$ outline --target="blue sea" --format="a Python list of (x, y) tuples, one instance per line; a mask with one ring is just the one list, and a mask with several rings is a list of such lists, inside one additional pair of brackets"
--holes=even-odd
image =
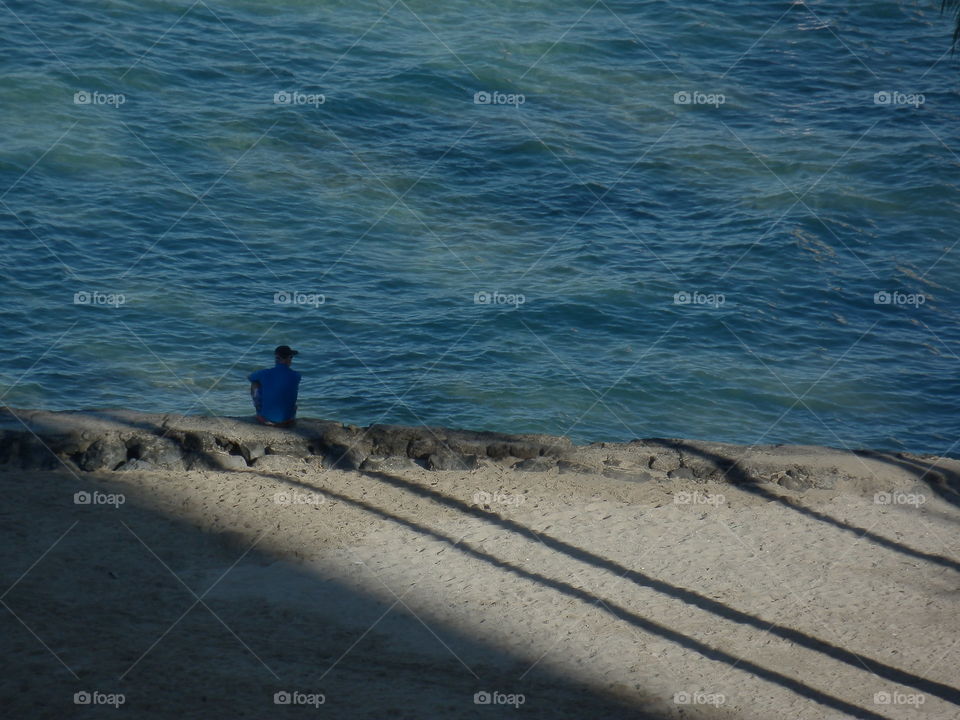
[(577, 442), (655, 437), (699, 438), (742, 443), (802, 443), (960, 454), (958, 288), (960, 225), (960, 56), (948, 55), (952, 25), (935, 0), (770, 1), (472, 0), (321, 1), (4, 0), (0, 5), (0, 405), (53, 409), (123, 407), (156, 412), (250, 415), (247, 374), (271, 363), (273, 346), (287, 343), (301, 352), (293, 366), (303, 373), (299, 414), (363, 425), (384, 422), (568, 435)]

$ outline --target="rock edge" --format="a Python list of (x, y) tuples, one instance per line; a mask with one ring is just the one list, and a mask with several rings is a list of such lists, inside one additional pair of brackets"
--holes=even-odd
[(40, 471), (65, 466), (81, 471), (166, 470), (283, 470), (293, 465), (379, 472), (413, 469), (469, 471), (483, 465), (496, 465), (522, 472), (553, 472), (593, 475), (630, 482), (679, 479), (697, 482), (776, 483), (790, 490), (833, 489), (840, 483), (855, 483), (868, 488), (901, 487), (920, 481), (949, 492), (958, 491), (959, 460), (928, 455), (792, 445), (747, 446), (679, 439), (640, 439), (625, 443), (574, 444), (567, 438), (536, 434), (512, 434), (444, 428), (376, 424), (363, 428), (320, 419), (301, 418), (291, 430), (265, 427), (248, 418), (139, 413), (130, 410), (48, 411), (0, 407), (0, 467)]

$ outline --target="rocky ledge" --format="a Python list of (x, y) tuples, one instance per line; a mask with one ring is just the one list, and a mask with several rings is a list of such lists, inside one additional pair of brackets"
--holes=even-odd
[(789, 445), (745, 446), (677, 439), (645, 439), (624, 443), (575, 444), (563, 437), (376, 424), (365, 428), (317, 419), (299, 419), (294, 429), (265, 428), (249, 418), (149, 414), (123, 410), (56, 412), (0, 407), (0, 467), (19, 469), (53, 469), (64, 466), (77, 471), (169, 470), (288, 470), (295, 466), (383, 472), (417, 468), (465, 471), (492, 464), (524, 472), (578, 473), (634, 482), (677, 479), (739, 483), (777, 483), (791, 490), (832, 489), (843, 483), (865, 490), (902, 487), (919, 482), (953, 495), (960, 489), (960, 460), (927, 455)]

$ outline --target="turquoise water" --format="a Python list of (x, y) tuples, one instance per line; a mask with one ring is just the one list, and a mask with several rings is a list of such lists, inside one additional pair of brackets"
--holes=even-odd
[(159, 2), (6, 2), (0, 9), (0, 253), (1, 403), (63, 410), (117, 405), (150, 411), (243, 414), (250, 410), (245, 377), (284, 342), (300, 350), (301, 414), (358, 423), (391, 422), (566, 434), (578, 441), (659, 436), (877, 447), (955, 454), (960, 435), (957, 277), (960, 60), (944, 55), (952, 28), (933, 2), (609, 2)]

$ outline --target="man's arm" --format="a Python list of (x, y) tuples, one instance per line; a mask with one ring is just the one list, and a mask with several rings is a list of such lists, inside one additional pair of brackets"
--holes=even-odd
[(261, 394), (260, 396), (261, 384), (257, 381), (251, 382), (250, 391), (251, 397), (255, 408), (259, 414), (261, 408)]

